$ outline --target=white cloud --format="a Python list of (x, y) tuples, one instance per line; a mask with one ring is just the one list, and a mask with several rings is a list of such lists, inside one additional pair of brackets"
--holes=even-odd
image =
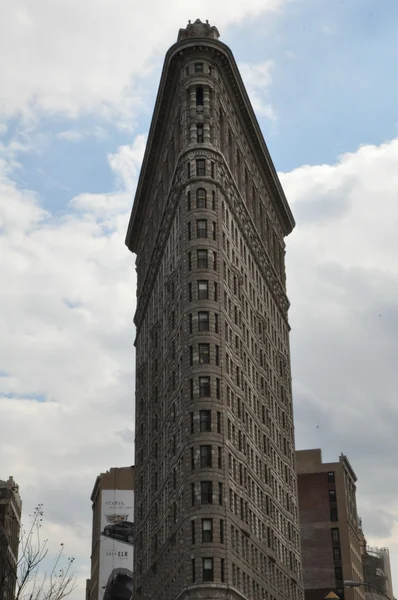
[(4, 4), (0, 26), (0, 55), (9, 57), (0, 70), (0, 117), (22, 114), (26, 117), (36, 117), (42, 114), (63, 114), (74, 118), (83, 112), (95, 112), (123, 124), (131, 125), (134, 120), (134, 110), (142, 101), (142, 89), (137, 89), (137, 78), (147, 73), (155, 56), (157, 61), (169, 45), (176, 40), (178, 29), (185, 26), (188, 20), (200, 16), (217, 25), (224, 35), (229, 24), (266, 12), (280, 9), (288, 0), (255, 0), (249, 3), (239, 0), (216, 2), (205, 0), (201, 3), (199, 16), (197, 3), (192, 0), (177, 0), (167, 3), (156, 0), (139, 5), (129, 0), (105, 0), (99, 3), (93, 0), (60, 2), (52, 0), (39, 0), (33, 5), (26, 0), (17, 3), (9, 2)]
[(67, 130), (58, 132), (55, 136), (56, 138), (72, 142), (79, 142), (84, 138), (91, 137), (97, 140), (103, 140), (107, 139), (108, 135), (107, 131), (103, 128), (99, 126), (95, 126), (90, 130)]
[(266, 117), (272, 120), (276, 120), (276, 114), (271, 104), (267, 101), (268, 89), (272, 82), (272, 72), (275, 66), (273, 60), (268, 60), (257, 64), (250, 64), (240, 63), (239, 68), (240, 72), (254, 109), (255, 113)]
[(56, 135), (57, 138), (73, 142), (77, 142), (81, 140), (84, 136), (83, 132), (76, 131), (70, 130), (66, 130), (58, 133)]

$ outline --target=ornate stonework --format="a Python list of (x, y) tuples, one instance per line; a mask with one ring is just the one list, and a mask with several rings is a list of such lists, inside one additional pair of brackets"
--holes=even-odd
[(178, 42), (187, 38), (198, 37), (203, 37), (215, 39), (218, 39), (220, 35), (216, 27), (209, 24), (208, 19), (204, 24), (200, 19), (196, 19), (196, 21), (192, 24), (190, 20), (187, 26), (185, 29), (181, 28), (178, 35)]

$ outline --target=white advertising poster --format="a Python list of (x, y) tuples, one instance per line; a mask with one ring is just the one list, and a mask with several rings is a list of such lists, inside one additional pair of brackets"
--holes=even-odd
[(103, 490), (101, 502), (100, 562), (99, 567), (99, 600), (132, 600), (133, 576), (134, 497), (134, 492), (130, 490)]

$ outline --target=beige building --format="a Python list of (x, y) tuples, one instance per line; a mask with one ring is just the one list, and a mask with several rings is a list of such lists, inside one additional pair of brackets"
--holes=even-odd
[(392, 600), (394, 597), (393, 592), (391, 570), (389, 551), (388, 548), (379, 548), (366, 546), (362, 554), (363, 573), (364, 581), (372, 585), (365, 587), (365, 600), (380, 600), (385, 595)]
[(289, 344), (288, 302), (285, 281), (285, 238), (293, 229), (294, 221), (230, 48), (219, 41), (219, 34), (215, 26), (197, 21), (180, 30), (177, 42), (167, 53), (125, 244), (136, 256), (137, 283), (136, 340), (136, 474), (134, 590), (136, 600), (213, 599), (302, 600), (302, 593)]
[(0, 480), (0, 600), (13, 600), (15, 596), (15, 592), (17, 568), (20, 526), (22, 506), (22, 502), (19, 493), (19, 487), (15, 482), (13, 477), (9, 477), (6, 481)]
[(324, 598), (327, 593), (333, 591), (346, 600), (365, 600), (365, 592), (363, 587), (344, 589), (343, 582), (347, 580), (363, 581), (361, 550), (363, 541), (356, 506), (356, 484), (357, 478), (346, 456), (341, 454), (338, 462), (323, 463), (320, 449), (296, 451), (297, 470), (304, 586), (306, 600), (317, 600)]
[[(112, 468), (97, 477), (91, 496), (93, 518), (92, 525), (91, 577), (86, 583), (86, 600), (101, 600), (105, 594), (105, 586), (101, 584), (101, 569), (105, 568), (111, 571), (106, 563), (107, 558), (104, 554), (103, 549), (101, 544), (104, 531), (101, 522), (101, 518), (105, 510), (104, 503), (104, 499), (110, 496), (118, 507), (112, 511), (120, 514), (121, 520), (128, 516), (123, 514), (125, 511), (121, 505), (122, 494), (126, 492), (132, 492), (128, 495), (133, 496), (134, 484), (134, 466), (128, 467)], [(109, 561), (115, 559), (109, 552)], [(132, 564), (127, 566), (132, 570)], [(124, 598), (129, 599), (125, 594)]]

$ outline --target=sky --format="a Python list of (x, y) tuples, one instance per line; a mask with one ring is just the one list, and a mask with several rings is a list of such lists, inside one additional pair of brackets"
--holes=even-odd
[(78, 585), (70, 600), (82, 600), (90, 567), (91, 515), (90, 495), (97, 475), (110, 467), (134, 464), (134, 344), (135, 276), (134, 257), (125, 247), (124, 240), (165, 53), (176, 40), (178, 29), (197, 17), (216, 25), (235, 56), (296, 221), (296, 228), (286, 241), (295, 421), (297, 449), (322, 447), (324, 461), (334, 461), (346, 453), (358, 477), (357, 504), (369, 545), (390, 547), (396, 594), (398, 589), (398, 404), (396, 398), (398, 387), (398, 117), (396, 64), (398, 60), (398, 4), (391, 0), (264, 0), (170, 1), (150, 0), (139, 5), (136, 0), (38, 0), (3, 2), (0, 8), (0, 382), (0, 480), (12, 474), (21, 487), (25, 521), (37, 502), (44, 504), (44, 531), (53, 553), (64, 542), (67, 554), (74, 556)]

